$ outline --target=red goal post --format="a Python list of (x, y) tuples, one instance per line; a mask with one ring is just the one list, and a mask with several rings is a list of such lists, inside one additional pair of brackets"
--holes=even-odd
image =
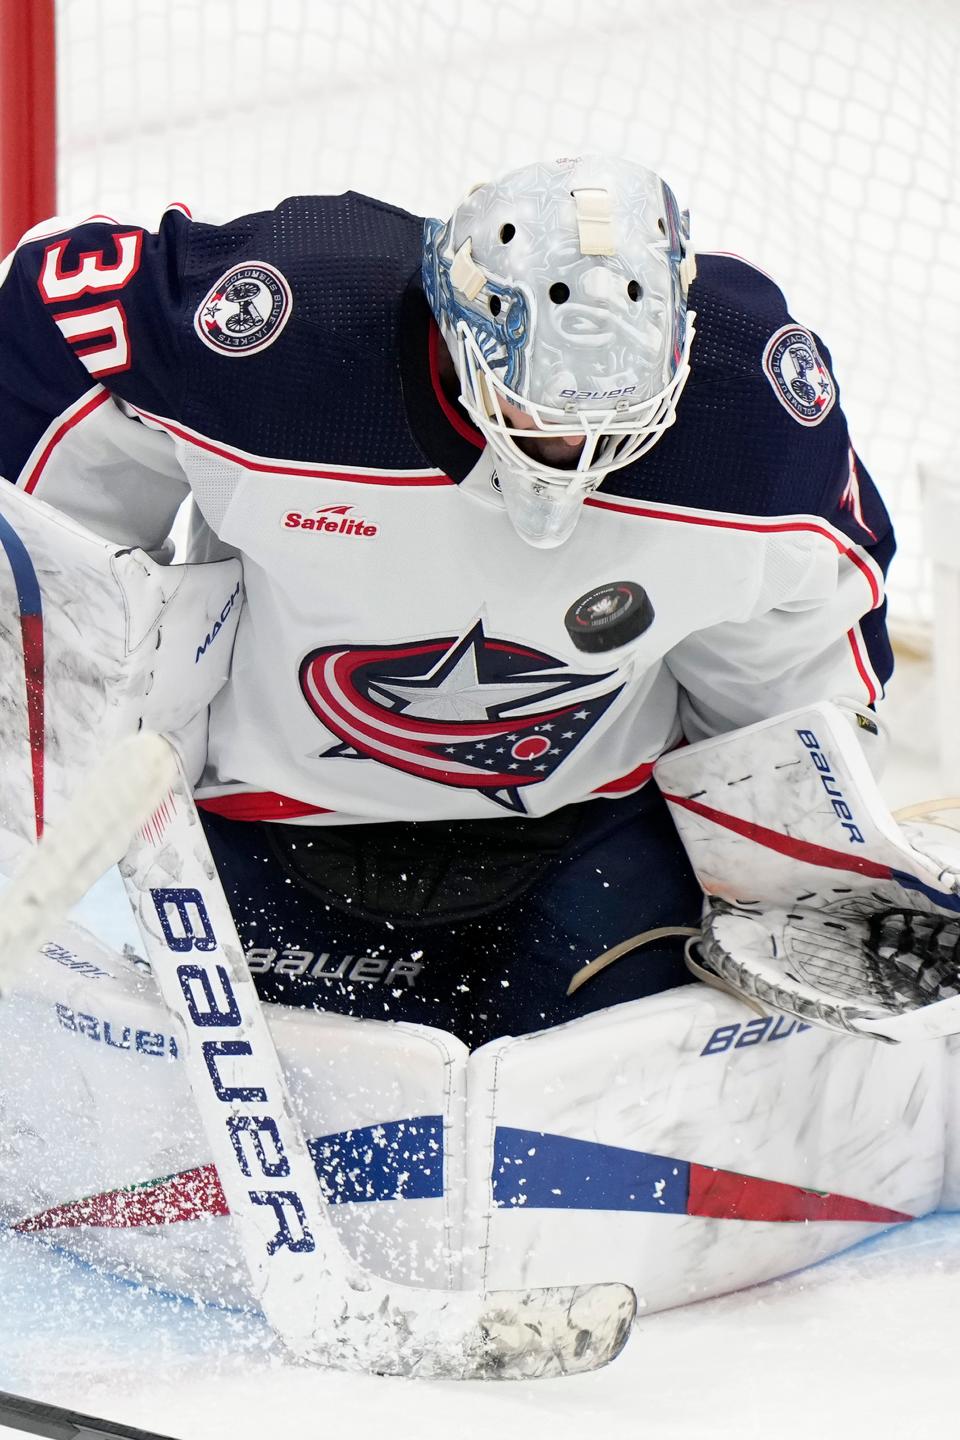
[(56, 73), (54, 0), (0, 0), (0, 256), (8, 254), (24, 231), (56, 210)]

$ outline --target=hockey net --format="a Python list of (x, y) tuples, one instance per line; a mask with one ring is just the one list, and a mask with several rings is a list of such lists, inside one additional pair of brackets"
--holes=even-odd
[(691, 211), (696, 248), (735, 251), (776, 276), (795, 316), (819, 332), (831, 348), (855, 444), (893, 509), (901, 541), (890, 584), (893, 623), (900, 640), (923, 649), (933, 628), (932, 569), (921, 529), (921, 476), (948, 473), (960, 448), (960, 86), (960, 5), (951, 0), (688, 0), (487, 0), (412, 0), (392, 6), (369, 0), (55, 0), (58, 209), (65, 214), (90, 207), (153, 220), (170, 200), (185, 200), (196, 214), (222, 218), (271, 205), (289, 193), (361, 189), (425, 214), (446, 213), (469, 183), (531, 158), (597, 148), (630, 153), (662, 172)]

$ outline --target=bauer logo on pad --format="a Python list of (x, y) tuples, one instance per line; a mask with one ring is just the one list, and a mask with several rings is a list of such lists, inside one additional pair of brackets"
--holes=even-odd
[(246, 355), (265, 349), (279, 337), (292, 311), (292, 298), (289, 284), (279, 271), (264, 263), (255, 261), (233, 267), (220, 278), (205, 297), (194, 316), (194, 330), (206, 346), (226, 355)]

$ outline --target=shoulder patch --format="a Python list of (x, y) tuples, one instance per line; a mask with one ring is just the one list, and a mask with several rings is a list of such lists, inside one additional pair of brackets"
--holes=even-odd
[(788, 324), (778, 329), (769, 339), (764, 349), (762, 362), (764, 371), (778, 399), (799, 423), (810, 426), (820, 424), (835, 404), (836, 386), (810, 332), (796, 325)]
[(274, 267), (260, 261), (250, 261), (233, 267), (221, 276), (202, 301), (194, 316), (194, 329), (201, 341), (210, 348), (220, 353), (233, 356), (250, 354), (264, 349), (278, 339), (292, 312), (292, 294), (286, 278)]

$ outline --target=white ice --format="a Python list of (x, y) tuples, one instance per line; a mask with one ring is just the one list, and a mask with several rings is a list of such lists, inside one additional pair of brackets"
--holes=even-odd
[(0, 1237), (0, 1285), (4, 1298), (0, 1387), (188, 1440), (273, 1440), (387, 1434), (421, 1440), (489, 1440), (492, 1435), (538, 1440), (583, 1440), (586, 1432), (612, 1440), (641, 1435), (663, 1440), (836, 1437), (851, 1440), (895, 1440), (946, 1434), (956, 1421), (956, 1381), (951, 1360), (960, 1287), (960, 1216), (936, 1216), (889, 1232), (823, 1265), (746, 1292), (649, 1317), (638, 1324), (624, 1354), (607, 1369), (587, 1376), (512, 1384), (419, 1382), (309, 1370), (284, 1359), (262, 1320), (153, 1297), (107, 1281), (27, 1240)]

